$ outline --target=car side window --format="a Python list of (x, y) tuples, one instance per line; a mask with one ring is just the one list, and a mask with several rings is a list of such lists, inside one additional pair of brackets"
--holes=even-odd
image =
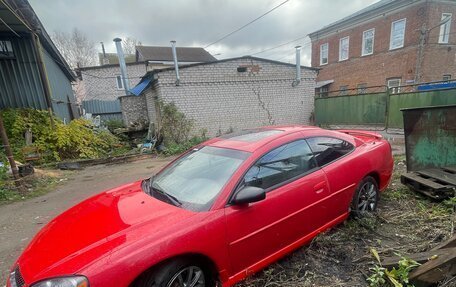
[(318, 165), (322, 166), (334, 161), (350, 152), (354, 149), (354, 146), (348, 142), (340, 139), (328, 137), (315, 137), (307, 139), (307, 140), (315, 156)]
[(266, 189), (308, 172), (317, 166), (314, 160), (312, 151), (305, 140), (298, 140), (293, 142), (283, 145), (267, 153), (248, 170), (244, 177), (244, 186), (254, 186)]

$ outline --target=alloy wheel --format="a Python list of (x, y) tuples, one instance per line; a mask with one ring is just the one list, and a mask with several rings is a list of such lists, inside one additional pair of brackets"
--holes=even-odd
[(358, 202), (358, 211), (363, 212), (367, 212), (374, 211), (376, 207), (377, 201), (377, 192), (375, 184), (371, 182), (365, 182), (363, 186), (362, 186), (360, 190), (360, 194)]
[(173, 276), (167, 285), (167, 287), (205, 287), (205, 280), (204, 273), (202, 269), (196, 266), (190, 266), (181, 270)]

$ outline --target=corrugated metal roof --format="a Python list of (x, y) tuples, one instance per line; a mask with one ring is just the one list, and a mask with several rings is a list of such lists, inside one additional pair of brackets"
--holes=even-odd
[(137, 84), (134, 88), (130, 89), (130, 92), (135, 95), (138, 96), (148, 87), (151, 82), (152, 79), (146, 77), (142, 79), (140, 83)]
[[(172, 48), (164, 46), (136, 46), (137, 56), (137, 61), (173, 61)], [(199, 47), (176, 47), (176, 50), (178, 61), (183, 62), (208, 62), (215, 61), (218, 60), (214, 57), (204, 49)]]
[(43, 46), (65, 74), (71, 81), (75, 81), (75, 75), (52, 41), (33, 9), (27, 0), (0, 0), (0, 16), (9, 27), (7, 27), (4, 23), (0, 22), (0, 32), (8, 31), (12, 33), (10, 27), (16, 32), (32, 32), (32, 31), (38, 35)]

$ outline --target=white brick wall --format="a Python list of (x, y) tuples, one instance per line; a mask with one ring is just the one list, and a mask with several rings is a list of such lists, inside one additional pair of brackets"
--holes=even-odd
[[(114, 66), (100, 67), (102, 66), (91, 69), (82, 70), (82, 83), (85, 94), (82, 100), (91, 100), (95, 99), (100, 100), (115, 100), (120, 96), (124, 96), (126, 91), (117, 89), (116, 76), (121, 74), (119, 66)], [(127, 71), (129, 80), (130, 88), (132, 88), (138, 84), (142, 76), (147, 72), (145, 63), (140, 63), (136, 64), (127, 64)]]
[[(236, 130), (267, 125), (296, 124), (309, 124), (309, 119), (314, 108), (314, 96), (316, 71), (308, 69), (302, 69), (302, 82), (297, 86), (292, 88), (292, 83), (295, 77), (295, 67), (247, 58), (180, 69), (181, 86), (175, 86), (175, 74), (173, 70), (158, 73), (158, 81), (146, 93), (146, 100), (148, 108), (149, 119), (155, 119), (154, 96), (158, 97), (166, 102), (174, 102), (180, 111), (184, 112), (188, 118), (195, 121), (195, 134), (202, 129), (206, 129), (209, 136), (213, 136), (220, 132), (225, 132), (231, 128)], [(244, 73), (237, 72), (238, 66), (248, 66), (248, 71)]]

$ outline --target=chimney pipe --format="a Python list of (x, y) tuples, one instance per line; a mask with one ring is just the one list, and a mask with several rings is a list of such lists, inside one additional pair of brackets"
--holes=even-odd
[(295, 79), (292, 84), (293, 87), (298, 86), (301, 81), (301, 65), (300, 58), (301, 50), (301, 46), (297, 46), (295, 47), (296, 51), (296, 75)]
[(173, 57), (175, 70), (176, 76), (176, 83), (175, 81), (176, 86), (179, 86), (180, 82), (179, 70), (178, 65), (177, 55), (176, 48), (175, 43), (176, 45), (176, 41), (172, 40), (171, 42), (172, 50)]
[(120, 66), (120, 69), (122, 77), (123, 86), (125, 90), (125, 95), (130, 95), (129, 89), (130, 91), (129, 85), (127, 72), (125, 60), (122, 48), (121, 39), (119, 38), (112, 39), (115, 43), (117, 51), (117, 54)]

